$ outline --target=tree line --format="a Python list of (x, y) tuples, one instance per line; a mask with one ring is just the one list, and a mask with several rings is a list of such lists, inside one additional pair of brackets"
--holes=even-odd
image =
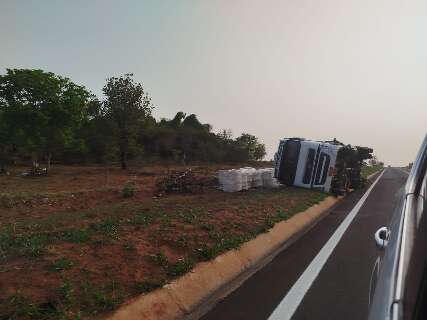
[(229, 129), (218, 133), (213, 132), (210, 124), (201, 123), (195, 114), (178, 113), (171, 119), (156, 120), (152, 114), (154, 107), (151, 98), (144, 89), (141, 83), (135, 81), (132, 74), (108, 78), (103, 88), (104, 97), (102, 101), (84, 87), (74, 83), (69, 79), (44, 70), (22, 69), (7, 69), (5, 74), (0, 76), (0, 171), (4, 172), (7, 165), (22, 161), (31, 161), (33, 168), (38, 166), (40, 161), (44, 161), (48, 171), (52, 161), (68, 164), (77, 163), (103, 163), (120, 162), (121, 168), (126, 169), (130, 159), (144, 159), (148, 161), (165, 160), (186, 163), (195, 161), (218, 162), (241, 162), (262, 159), (265, 155), (265, 146), (253, 135), (244, 133), (234, 139)]

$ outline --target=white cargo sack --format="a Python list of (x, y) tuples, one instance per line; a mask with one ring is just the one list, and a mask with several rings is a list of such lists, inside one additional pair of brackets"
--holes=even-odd
[(235, 192), (252, 188), (264, 187), (267, 188), (275, 188), (280, 185), (274, 177), (274, 168), (257, 169), (249, 167), (239, 169), (223, 170), (218, 171), (218, 175), (219, 185), (220, 189), (226, 192)]
[(254, 168), (250, 167), (247, 167), (240, 169), (243, 170), (246, 172), (247, 178), (248, 188), (253, 188), (254, 186), (254, 178), (255, 180), (257, 170)]
[(234, 169), (230, 170), (222, 170), (218, 172), (218, 178), (220, 186), (220, 189), (226, 192), (234, 192), (241, 191), (242, 189), (242, 175), (240, 171), (241, 170), (237, 170)]
[(258, 188), (263, 186), (263, 182), (261, 172), (261, 170), (255, 170), (252, 176), (252, 187), (254, 188)]
[(250, 187), (250, 185), (248, 181), (248, 171), (246, 169), (242, 168), (240, 169), (239, 170), (241, 175), (242, 183), (242, 190), (248, 190)]
[(266, 168), (264, 169), (260, 169), (261, 173), (263, 187), (268, 188), (275, 188), (279, 186), (279, 184), (275, 178), (274, 177), (274, 168)]

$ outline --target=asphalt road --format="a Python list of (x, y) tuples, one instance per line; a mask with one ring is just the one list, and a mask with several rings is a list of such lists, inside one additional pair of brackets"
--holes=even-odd
[[(273, 314), (278, 319), (287, 319), (280, 314), (279, 305), (296, 291), (301, 296), (301, 300), (294, 303), (295, 312), (291, 312), (292, 319), (321, 319), (330, 320), (334, 319), (359, 320), (367, 318), (370, 281), (371, 274), (375, 261), (381, 252), (375, 247), (374, 234), (379, 227), (389, 224), (394, 210), (399, 200), (398, 195), (406, 180), (407, 174), (401, 170), (393, 168), (387, 168), (358, 211), (356, 205), (369, 188), (352, 193), (342, 201), (310, 231), (281, 253), (270, 263), (250, 278), (240, 287), (220, 302), (201, 319), (206, 320), (232, 319), (236, 320), (267, 319)], [(312, 262), (328, 245), (342, 224), (352, 216), (352, 212), (357, 212), (353, 219), (321, 268)], [(312, 267), (320, 270), (303, 294), (295, 289)]]

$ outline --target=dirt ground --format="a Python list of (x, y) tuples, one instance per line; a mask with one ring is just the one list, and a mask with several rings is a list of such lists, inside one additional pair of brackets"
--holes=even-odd
[[(103, 318), (125, 301), (160, 287), (172, 279), (189, 271), (197, 262), (211, 259), (223, 252), (238, 247), (244, 242), (269, 229), (277, 222), (286, 219), (323, 199), (327, 195), (314, 191), (294, 188), (260, 189), (236, 193), (224, 193), (211, 186), (190, 194), (166, 194), (158, 196), (155, 182), (172, 170), (185, 167), (152, 166), (125, 171), (110, 167), (72, 167), (58, 166), (53, 169), (47, 177), (20, 177), (23, 168), (14, 168), (9, 176), (0, 176), (0, 315), (0, 319), (72, 319)], [(192, 166), (198, 176), (213, 177), (218, 169), (231, 166)], [(133, 196), (124, 197), (123, 188), (131, 183), (135, 192)]]

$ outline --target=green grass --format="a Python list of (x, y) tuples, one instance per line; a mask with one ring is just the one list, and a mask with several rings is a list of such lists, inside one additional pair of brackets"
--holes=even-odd
[(195, 260), (194, 259), (190, 257), (179, 259), (176, 263), (168, 265), (167, 270), (167, 274), (172, 277), (177, 277), (186, 273), (192, 269), (195, 264)]
[(61, 258), (52, 262), (52, 263), (49, 267), (50, 270), (53, 271), (57, 272), (70, 269), (74, 266), (74, 262), (66, 258)]
[[(124, 295), (120, 287), (116, 281), (112, 280), (100, 286), (96, 286), (87, 281), (75, 284), (68, 280), (64, 280), (59, 287), (55, 290), (57, 297), (53, 300), (40, 304), (36, 304), (19, 292), (16, 293), (5, 300), (0, 301), (0, 319), (35, 319), (40, 320), (73, 319), (75, 320), (82, 319), (83, 316), (96, 315), (103, 312), (113, 310), (119, 306), (124, 300)], [(146, 283), (145, 290), (152, 290), (155, 286), (154, 284), (150, 286)], [(81, 311), (71, 311), (77, 309)]]
[[(117, 217), (110, 216), (99, 222), (90, 224), (87, 228), (72, 228), (61, 231), (55, 231), (59, 226), (65, 223), (60, 223), (60, 217), (42, 219), (36, 222), (29, 222), (5, 226), (0, 231), (0, 258), (5, 258), (11, 255), (18, 256), (39, 257), (43, 255), (47, 245), (60, 241), (82, 244), (90, 241), (93, 235), (98, 234), (104, 235), (112, 239), (118, 239), (121, 225), (125, 223), (136, 225), (148, 226), (155, 220), (153, 212), (147, 211), (143, 211), (136, 214), (129, 219), (123, 220)], [(161, 221), (170, 223), (171, 219), (165, 212), (162, 212)], [(87, 213), (75, 214), (74, 220), (79, 219)], [(113, 208), (115, 212), (118, 208)]]
[(45, 252), (47, 246), (58, 241), (62, 241), (76, 243), (83, 243), (89, 241), (91, 233), (86, 229), (72, 229), (66, 230), (60, 233), (45, 233), (41, 232), (37, 233), (16, 233), (11, 227), (7, 227), (0, 231), (0, 258), (6, 258), (9, 256), (18, 256), (35, 258), (42, 256)]
[(0, 319), (38, 319), (42, 320), (59, 319), (64, 319), (64, 313), (59, 310), (58, 309), (55, 303), (49, 302), (51, 301), (41, 304), (36, 304), (31, 301), (27, 297), (23, 296), (19, 291), (4, 301), (0, 301)]
[(243, 243), (249, 240), (255, 236), (252, 234), (244, 236), (230, 236), (228, 237), (220, 234), (216, 234), (217, 242), (210, 246), (205, 244), (195, 250), (195, 256), (198, 260), (202, 261), (206, 261), (210, 260), (214, 258), (220, 254), (232, 249), (236, 249), (240, 247)]
[(148, 256), (150, 260), (159, 266), (164, 267), (166, 267), (168, 264), (168, 259), (162, 252), (158, 252), (160, 253), (150, 255)]
[[(210, 225), (205, 223), (200, 226), (203, 230), (207, 230), (210, 239), (214, 240), (214, 244), (210, 245), (204, 244), (194, 252), (197, 260), (205, 261), (213, 259), (220, 254), (232, 249), (237, 249), (244, 243), (257, 236), (258, 234), (267, 232), (270, 229), (277, 223), (288, 219), (294, 215), (307, 209), (325, 199), (329, 195), (319, 192), (314, 192), (311, 196), (303, 202), (291, 207), (287, 211), (283, 208), (278, 209), (275, 214), (266, 216), (262, 224), (252, 224), (247, 231), (241, 231), (245, 234), (231, 236), (218, 231), (210, 227)], [(242, 230), (246, 228), (242, 223), (228, 223), (234, 229)], [(276, 193), (280, 194), (284, 191), (281, 190)], [(299, 192), (297, 189), (295, 192)]]
[(130, 224), (147, 226), (151, 224), (154, 220), (153, 214), (148, 211), (144, 211), (139, 213), (138, 213), (133, 217), (129, 220), (129, 222)]
[(42, 255), (45, 251), (47, 245), (52, 242), (51, 237), (46, 234), (33, 234), (35, 235), (23, 236), (18, 238), (17, 240), (20, 246), (22, 254), (27, 256), (28, 255), (32, 257), (38, 257)]
[[(139, 232), (144, 241), (147, 239), (181, 253), (182, 258), (173, 263), (168, 258), (159, 248), (148, 252), (145, 258), (152, 263), (156, 273), (154, 277), (146, 277), (150, 280), (128, 284), (123, 288), (108, 275), (102, 281), (93, 282), (92, 274), (87, 276), (87, 281), (64, 278), (70, 274), (67, 270), (77, 271), (76, 262), (60, 256), (46, 267), (49, 271), (58, 273), (56, 276), (62, 279), (55, 292), (59, 299), (42, 305), (36, 305), (23, 297), (10, 298), (7, 317), (2, 315), (3, 302), (0, 303), (0, 319), (19, 318), (49, 319), (63, 319), (95, 316), (114, 309), (126, 298), (137, 293), (143, 293), (151, 291), (162, 286), (167, 282), (190, 271), (197, 262), (210, 260), (227, 251), (238, 248), (244, 243), (261, 233), (266, 232), (277, 223), (288, 219), (294, 215), (323, 200), (328, 194), (308, 190), (293, 188), (281, 188), (272, 190), (260, 190), (231, 194), (215, 193), (215, 201), (210, 201), (209, 195), (188, 196), (183, 198), (167, 197), (142, 203), (113, 204), (77, 212), (63, 212), (55, 213), (45, 218), (26, 220), (0, 229), (0, 257), (25, 256), (33, 259), (43, 255), (50, 244), (65, 242), (72, 243), (72, 249), (79, 250), (79, 245), (83, 247), (114, 244), (121, 246), (125, 256), (136, 254), (136, 243), (127, 240), (129, 234)], [(231, 212), (235, 218), (230, 217), (217, 224), (216, 214), (221, 215), (223, 210)], [(18, 305), (23, 314), (15, 317), (14, 311)], [(75, 221), (79, 222), (78, 226), (72, 227)]]
[(139, 282), (135, 283), (135, 290), (139, 293), (146, 293), (154, 290), (163, 286), (166, 283), (163, 281), (154, 282), (152, 281), (142, 281), (144, 282)]
[(202, 217), (206, 214), (205, 210), (201, 208), (187, 208), (182, 211), (179, 212), (178, 215), (182, 221), (189, 224), (193, 224), (199, 222)]
[(20, 256), (27, 256), (33, 258), (39, 257), (45, 252), (46, 246), (52, 242), (52, 236), (48, 234), (32, 234), (28, 235), (22, 234), (15, 235), (11, 228), (6, 228), (0, 232), (0, 257), (5, 258), (12, 254)]
[(64, 231), (60, 238), (64, 241), (74, 243), (84, 243), (89, 241), (91, 237), (92, 232), (88, 229), (71, 229)]
[(121, 222), (118, 218), (110, 217), (107, 218), (101, 222), (96, 224), (92, 224), (91, 227), (94, 231), (103, 234), (112, 238), (118, 238), (119, 230), (119, 229)]
[(66, 280), (64, 281), (63, 281), (59, 288), (57, 290), (59, 294), (63, 299), (65, 301), (69, 303), (72, 301), (75, 289), (74, 288), (70, 281)]
[(369, 175), (374, 174), (374, 173), (383, 169), (383, 166), (381, 165), (368, 166), (364, 165), (361, 170), (361, 176), (365, 178), (367, 178)]
[(121, 192), (123, 198), (130, 198), (134, 196), (136, 191), (135, 183), (131, 182), (127, 182), (122, 189)]
[(207, 231), (211, 231), (215, 229), (215, 226), (209, 223), (201, 223), (200, 226), (201, 229)]
[[(214, 252), (223, 252), (223, 237), (217, 233), (214, 226), (202, 220), (207, 213), (206, 209), (195, 206), (190, 203), (180, 205), (178, 213), (172, 214), (168, 213), (159, 205), (147, 210), (136, 209), (136, 213), (128, 219), (121, 219), (112, 215), (99, 222), (90, 224), (89, 227), (76, 229), (67, 229), (58, 233), (54, 227), (52, 232), (34, 232), (43, 229), (43, 222), (26, 224), (21, 230), (27, 231), (23, 233), (16, 230), (15, 226), (4, 227), (0, 232), (0, 257), (4, 258), (11, 254), (22, 256), (38, 257), (44, 254), (47, 245), (59, 241), (75, 243), (86, 243), (90, 241), (93, 235), (98, 234), (106, 236), (112, 240), (119, 239), (122, 224), (149, 226), (155, 221), (160, 221), (160, 232), (168, 234), (175, 225), (172, 221), (177, 218), (186, 224), (199, 225), (201, 229), (208, 231), (210, 237), (217, 242), (220, 249), (213, 249)], [(242, 214), (248, 214), (247, 207), (257, 206), (261, 199), (265, 197), (270, 197), (272, 202), (276, 200), (280, 209), (280, 198), (286, 195), (298, 195), (305, 196), (310, 195), (307, 199), (286, 211), (281, 209), (273, 216), (267, 214), (263, 226), (256, 226), (256, 230), (248, 230), (247, 234), (256, 234), (266, 231), (276, 223), (289, 218), (296, 213), (303, 211), (324, 199), (327, 195), (323, 193), (291, 188), (254, 192), (237, 195), (229, 201), (231, 205), (240, 205), (243, 209)], [(237, 222), (233, 222), (228, 225), (237, 230), (244, 230), (246, 226)], [(182, 247), (186, 247), (188, 243), (188, 238), (182, 236), (177, 243)], [(97, 239), (103, 244), (107, 239)], [(211, 252), (208, 256), (215, 256)], [(240, 204), (245, 200), (245, 205)], [(114, 212), (118, 209), (114, 207)]]
[(188, 247), (189, 237), (190, 236), (188, 236), (184, 234), (180, 236), (179, 237), (176, 242), (177, 242), (178, 245), (184, 248)]
[[(86, 189), (81, 189), (77, 191), (57, 191), (51, 192), (29, 191), (5, 192), (0, 192), (0, 199), (8, 199), (22, 201), (30, 200), (36, 198), (45, 198), (52, 199), (71, 196), (78, 196), (78, 195), (93, 191), (103, 191), (114, 190), (112, 187), (103, 186), (102, 187)], [(26, 180), (27, 183), (30, 180)]]
[(0, 231), (0, 256), (1, 258), (5, 258), (13, 247), (16, 245), (16, 240), (14, 236), (14, 232), (13, 227), (9, 226)]

